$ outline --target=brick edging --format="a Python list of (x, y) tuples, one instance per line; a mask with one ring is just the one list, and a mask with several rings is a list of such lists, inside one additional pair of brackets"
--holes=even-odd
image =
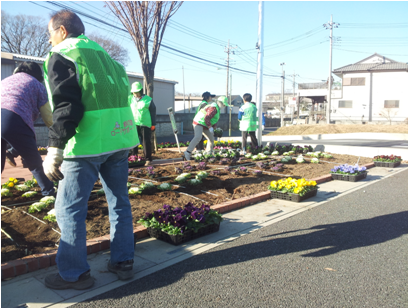
[[(57, 250), (51, 250), (46, 253), (37, 254), (28, 256), (1, 264), (1, 278), (2, 280), (11, 278), (51, 266), (56, 265), (55, 261)], [(224, 213), (239, 209), (250, 205), (270, 199), (270, 191), (266, 191), (257, 194), (225, 202), (211, 206), (212, 209), (217, 210), (221, 213)], [(104, 236), (92, 239), (87, 241), (87, 255), (105, 250), (110, 248), (110, 235), (104, 235)], [(147, 229), (142, 226), (138, 226), (133, 230), (135, 238), (140, 239), (148, 237)], [(318, 184), (332, 180), (331, 174), (312, 179), (318, 183)], [(364, 166), (368, 169), (376, 166), (374, 163), (370, 163), (365, 165)]]

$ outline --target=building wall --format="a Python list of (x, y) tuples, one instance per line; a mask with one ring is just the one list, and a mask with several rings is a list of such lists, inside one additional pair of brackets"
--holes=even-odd
[[(155, 80), (157, 81), (154, 81), (153, 100), (156, 106), (156, 114), (168, 114), (167, 108), (172, 107), (174, 108), (174, 100), (175, 92), (173, 83), (164, 82)], [(131, 84), (137, 81), (143, 83), (143, 78), (141, 77), (128, 76), (130, 84)]]
[[(392, 118), (392, 121), (401, 122), (408, 118), (408, 89), (406, 86), (408, 83), (408, 72), (372, 72), (372, 122), (379, 123), (388, 123), (387, 119), (378, 114), (384, 109), (384, 100), (399, 100), (399, 108), (391, 109)], [(355, 123), (368, 122), (370, 115), (370, 73), (351, 73), (343, 75), (343, 78), (356, 78), (365, 77), (365, 86), (343, 86), (342, 98), (332, 99), (332, 110), (331, 119), (337, 123)], [(352, 101), (352, 108), (339, 108), (339, 101)]]
[(408, 118), (408, 72), (387, 72), (383, 73), (373, 74), (373, 120), (377, 120), (388, 121), (379, 115), (380, 112), (384, 111), (384, 100), (399, 100), (399, 108), (394, 108), (390, 109), (392, 117), (392, 121), (400, 122)]

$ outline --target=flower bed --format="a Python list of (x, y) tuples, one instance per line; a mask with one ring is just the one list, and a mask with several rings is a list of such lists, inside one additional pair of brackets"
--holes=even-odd
[[(214, 205), (264, 192), (271, 181), (280, 180), (284, 174), (293, 177), (305, 177), (310, 178), (328, 174), (333, 165), (325, 162), (318, 164), (303, 163), (279, 166), (279, 170), (272, 170), (273, 166), (280, 165), (279, 158), (269, 156), (267, 163), (263, 162), (245, 158), (234, 164), (220, 165), (218, 160), (212, 164), (207, 162), (199, 167), (200, 163), (189, 162), (192, 170), (188, 171), (182, 169), (185, 163), (176, 163), (163, 166), (154, 166), (154, 177), (150, 178), (146, 167), (130, 169), (129, 179), (130, 187), (138, 188), (146, 181), (154, 181), (155, 188), (152, 193), (129, 195), (132, 211), (134, 227), (140, 226), (137, 222), (146, 212), (152, 212), (167, 204), (173, 207), (181, 207), (191, 201), (197, 208), (203, 204)], [(38, 193), (35, 197), (25, 198), (21, 196), (24, 192), (14, 189), (12, 197), (2, 197), (2, 204), (16, 204), (29, 201), (30, 204), (14, 207), (14, 210), (2, 214), (2, 225), (5, 230), (21, 247), (16, 246), (5, 239), (4, 246), (2, 246), (3, 262), (25, 256), (25, 248), (28, 254), (41, 253), (50, 249), (55, 249), (60, 236), (51, 229), (59, 230), (57, 224), (43, 220), (52, 207), (48, 207), (42, 211), (31, 214), (45, 223), (40, 222), (23, 213), (22, 210), (28, 213), (29, 206), (43, 197)], [(88, 239), (94, 238), (109, 234), (108, 206), (104, 195), (98, 195), (94, 193), (102, 188), (101, 183), (97, 182), (94, 186), (94, 190), (88, 203), (88, 211), (86, 225)], [(357, 161), (358, 157), (347, 155), (334, 155), (334, 158), (327, 160), (351, 163)], [(174, 178), (183, 173), (191, 173), (190, 177), (184, 184), (178, 184)], [(193, 185), (188, 182), (198, 176), (203, 184)], [(258, 176), (251, 174), (251, 169), (258, 169), (263, 171), (262, 175)], [(163, 192), (157, 187), (165, 183), (173, 184), (170, 190), (163, 186)], [(373, 159), (361, 158), (360, 162), (369, 163)], [(204, 171), (208, 173), (206, 178), (198, 173)], [(175, 173), (176, 168), (180, 169), (182, 173)], [(39, 190), (37, 186), (29, 190)], [(224, 170), (228, 166), (232, 170)], [(27, 224), (31, 229), (24, 228)], [(44, 231), (46, 226), (48, 231)]]

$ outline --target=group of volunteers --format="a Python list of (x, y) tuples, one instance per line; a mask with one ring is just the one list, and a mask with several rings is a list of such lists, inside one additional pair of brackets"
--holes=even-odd
[[(227, 97), (221, 96), (217, 98), (216, 102), (212, 101), (215, 96), (209, 92), (204, 92), (202, 95), (203, 100), (199, 105), (193, 119), (194, 138), (191, 141), (183, 157), (186, 160), (190, 160), (194, 149), (203, 150), (203, 142), (204, 138), (207, 140), (206, 153), (212, 153), (214, 145), (214, 129), (220, 117), (220, 107), (229, 106)], [(239, 128), (242, 133), (242, 153), (246, 154), (246, 148), (248, 135), (250, 136), (252, 145), (254, 147), (258, 146), (258, 142), (256, 138), (255, 133), (258, 127), (257, 107), (252, 101), (252, 95), (248, 93), (243, 95), (244, 103), (239, 110), (238, 116), (239, 124)], [(262, 114), (262, 128), (264, 128), (265, 122), (264, 114)]]
[[(156, 130), (156, 107), (151, 97), (144, 95), (141, 82), (130, 84), (124, 67), (110, 57), (102, 47), (84, 35), (85, 28), (80, 18), (72, 11), (64, 9), (54, 13), (48, 23), (49, 41), (52, 47), (43, 65), (44, 77), (39, 65), (34, 62), (24, 62), (15, 69), (13, 75), (1, 81), (1, 145), (2, 173), (6, 160), (15, 167), (15, 157), (21, 156), (24, 166), (30, 170), (39, 184), (43, 196), (56, 196), (55, 205), (56, 218), (61, 232), (61, 237), (56, 258), (58, 273), (45, 276), (45, 286), (54, 289), (84, 289), (92, 287), (94, 279), (90, 274), (90, 267), (87, 261), (86, 224), (89, 197), (96, 181), (100, 179), (108, 202), (110, 229), (110, 259), (107, 263), (107, 269), (118, 275), (119, 279), (125, 280), (133, 278), (134, 239), (131, 207), (127, 191), (129, 150), (135, 155), (141, 140), (147, 164), (152, 160), (151, 134)], [(206, 151), (211, 152), (214, 146), (213, 131), (220, 117), (220, 108), (228, 105), (228, 99), (223, 95), (213, 102), (214, 95), (206, 92), (193, 120), (194, 137), (184, 154), (184, 159), (190, 159), (193, 150), (202, 140), (203, 134), (208, 141)], [(247, 134), (251, 137), (252, 143), (256, 146), (257, 110), (250, 94), (244, 94), (245, 103), (239, 111), (240, 129), (243, 133), (245, 151)], [(48, 152), (43, 162), (37, 148), (34, 123), (40, 114), (49, 130)], [(58, 181), (58, 194), (53, 186)]]

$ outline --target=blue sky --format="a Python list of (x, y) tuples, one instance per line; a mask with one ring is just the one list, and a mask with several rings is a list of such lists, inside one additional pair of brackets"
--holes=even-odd
[[(264, 74), (281, 76), (281, 62), (283, 61), (287, 79), (285, 89), (292, 91), (293, 74), (297, 74), (295, 80), (300, 83), (327, 80), (329, 73), (329, 30), (325, 30), (323, 24), (328, 22), (332, 13), (334, 22), (341, 23), (334, 31), (334, 37), (341, 39), (333, 49), (333, 69), (359, 61), (375, 53), (375, 52), (400, 62), (408, 62), (408, 24), (407, 20), (408, 2), (356, 1), (315, 1), (265, 1), (264, 6)], [(254, 48), (258, 38), (258, 1), (186, 1), (173, 17), (164, 35), (163, 44), (187, 53), (215, 62), (224, 64), (227, 55), (224, 51), (229, 39), (234, 49), (231, 66), (256, 73), (257, 63), (257, 52)], [(175, 91), (183, 92), (183, 82), (182, 65), (184, 67), (185, 94), (209, 91), (218, 95), (226, 95), (226, 71), (224, 67), (198, 61), (161, 48), (154, 76), (179, 81)], [(128, 49), (131, 60), (126, 70), (141, 73), (140, 59), (132, 41), (122, 32), (80, 16), (85, 24), (87, 33), (97, 32), (107, 36), (121, 44)], [(45, 7), (29, 2), (11, 1), (1, 1), (1, 8), (11, 15), (22, 14), (40, 16), (48, 21), (51, 10), (43, 7), (59, 10), (49, 2), (34, 2)], [(73, 8), (92, 14), (117, 26), (123, 27), (102, 2), (92, 1), (88, 2), (68, 1), (63, 3)], [(256, 75), (238, 73), (231, 70), (232, 76), (232, 94), (256, 93)], [(281, 78), (265, 77), (263, 79), (263, 97), (269, 93), (281, 91)], [(89, 23), (100, 26), (98, 28)]]

